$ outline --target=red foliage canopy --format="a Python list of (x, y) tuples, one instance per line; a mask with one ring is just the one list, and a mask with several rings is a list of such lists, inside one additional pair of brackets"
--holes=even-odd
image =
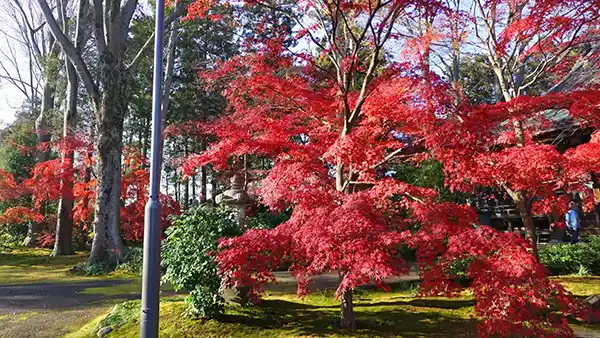
[[(257, 294), (263, 284), (274, 280), (271, 272), (285, 261), (292, 261), (292, 270), (299, 280), (298, 292), (303, 295), (311, 278), (326, 271), (338, 271), (342, 277), (337, 295), (373, 280), (380, 285), (386, 277), (407, 273), (407, 265), (399, 256), (398, 247), (403, 243), (417, 249), (423, 294), (456, 294), (460, 288), (450, 270), (452, 263), (465, 258), (472, 259), (466, 274), (474, 280), (473, 291), (478, 300), (475, 311), (483, 320), (480, 333), (485, 336), (500, 335), (573, 335), (563, 315), (576, 313), (578, 308), (563, 288), (547, 278), (546, 270), (529, 251), (529, 244), (519, 237), (476, 225), (476, 214), (467, 206), (436, 203), (436, 192), (390, 179), (383, 179), (379, 169), (391, 155), (401, 153), (415, 138), (422, 139), (445, 162), (454, 186), (465, 185), (464, 176), (483, 184), (493, 176), (516, 185), (544, 185), (551, 177), (560, 154), (546, 146), (529, 145), (525, 153), (511, 149), (489, 155), (487, 150), (497, 137), (495, 129), (485, 127), (505, 121), (507, 110), (517, 119), (532, 111), (564, 102), (553, 96), (540, 100), (525, 98), (499, 106), (468, 108), (459, 112), (464, 126), (457, 130), (449, 87), (430, 73), (426, 82), (419, 67), (408, 64), (394, 64), (384, 70), (367, 87), (369, 94), (363, 102), (359, 92), (348, 92), (348, 101), (342, 101), (337, 80), (323, 80), (314, 64), (298, 67), (303, 61), (268, 46), (265, 51), (230, 60), (214, 72), (205, 75), (209, 79), (226, 77), (230, 82), (223, 92), (231, 106), (226, 116), (201, 128), (218, 139), (206, 152), (191, 156), (183, 165), (184, 172), (193, 173), (197, 167), (210, 163), (225, 169), (231, 156), (250, 154), (271, 158), (275, 164), (261, 183), (260, 197), (265, 204), (275, 209), (291, 205), (293, 210), (290, 220), (271, 230), (249, 230), (242, 237), (222, 239), (218, 256), (219, 270), (227, 286), (250, 285)], [(335, 166), (346, 168), (351, 177), (340, 190), (333, 173)], [(346, 117), (339, 113), (345, 104), (358, 113), (357, 122), (348, 130)], [(510, 171), (518, 161), (530, 161), (533, 154), (536, 164), (530, 171)], [(372, 188), (360, 192), (352, 181), (368, 181)], [(348, 1), (341, 4), (362, 8), (371, 2)], [(481, 166), (487, 170), (472, 170), (471, 166)], [(523, 100), (533, 100), (525, 106)]]
[[(93, 168), (93, 147), (91, 143), (85, 141), (85, 137), (70, 137), (41, 145), (45, 149), (51, 147), (61, 154), (74, 152), (78, 154), (73, 162), (67, 157), (64, 162), (60, 158), (37, 163), (31, 172), (31, 176), (20, 184), (16, 183), (12, 175), (4, 171), (0, 171), (0, 189), (3, 199), (14, 199), (31, 194), (33, 202), (33, 208), (22, 206), (7, 209), (0, 217), (3, 223), (23, 223), (28, 221), (54, 223), (56, 218), (52, 215), (41, 215), (39, 209), (43, 203), (51, 203), (56, 202), (63, 196), (74, 199), (75, 204), (71, 214), (75, 223), (87, 223), (94, 212), (96, 180), (85, 173)], [(126, 149), (124, 156), (121, 199), (124, 203), (121, 208), (121, 224), (123, 235), (129, 241), (140, 242), (143, 237), (145, 206), (148, 199), (147, 193), (149, 181), (149, 175), (146, 169), (146, 160), (137, 151)], [(170, 197), (161, 194), (160, 199), (162, 204), (161, 215), (163, 227), (167, 227), (171, 224), (167, 216), (180, 213), (179, 205)], [(47, 234), (48, 239), (53, 236)], [(73, 189), (67, 188), (72, 185)]]

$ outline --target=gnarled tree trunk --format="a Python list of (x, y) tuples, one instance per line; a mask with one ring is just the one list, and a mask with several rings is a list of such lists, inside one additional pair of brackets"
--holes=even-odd
[(125, 247), (121, 238), (119, 220), (121, 201), (121, 163), (123, 128), (123, 121), (125, 113), (125, 99), (124, 95), (126, 87), (119, 65), (106, 61), (103, 77), (105, 81), (105, 89), (102, 95), (100, 105), (95, 107), (97, 117), (99, 121), (97, 143), (98, 177), (96, 195), (94, 226), (94, 236), (89, 261), (91, 263), (106, 260), (111, 253), (119, 257), (125, 253)]

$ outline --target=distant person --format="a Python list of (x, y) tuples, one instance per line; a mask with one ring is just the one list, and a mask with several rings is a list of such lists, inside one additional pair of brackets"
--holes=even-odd
[(574, 201), (569, 202), (569, 210), (565, 216), (566, 223), (571, 235), (571, 244), (575, 244), (579, 241), (579, 237), (581, 226), (581, 221), (580, 216), (578, 210), (578, 204)]

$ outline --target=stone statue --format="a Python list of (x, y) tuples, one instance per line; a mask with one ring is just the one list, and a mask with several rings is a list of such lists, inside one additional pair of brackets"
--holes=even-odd
[(230, 189), (226, 190), (221, 194), (216, 196), (216, 203), (222, 203), (230, 207), (235, 211), (238, 222), (241, 228), (244, 229), (244, 223), (246, 208), (246, 206), (250, 199), (247, 193), (244, 189), (244, 179), (237, 173), (233, 175), (230, 181), (231, 185)]

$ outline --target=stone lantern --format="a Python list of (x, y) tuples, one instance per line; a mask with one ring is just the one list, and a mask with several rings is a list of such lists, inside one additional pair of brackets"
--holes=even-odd
[(230, 180), (231, 184), (231, 188), (218, 195), (215, 199), (217, 203), (222, 203), (228, 206), (234, 210), (240, 228), (245, 229), (244, 224), (246, 213), (246, 206), (250, 200), (248, 195), (244, 188), (244, 180), (241, 175), (237, 173), (232, 176)]

